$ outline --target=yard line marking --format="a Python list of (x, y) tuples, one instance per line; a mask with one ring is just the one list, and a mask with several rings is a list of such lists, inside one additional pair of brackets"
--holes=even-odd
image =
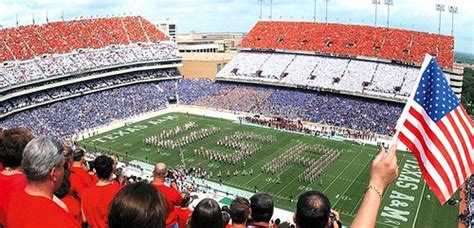
[(336, 176), (336, 177), (326, 188), (323, 192), (323, 193), (326, 192), (329, 188), (329, 187), (333, 185), (340, 176), (344, 173), (346, 169), (350, 167), (351, 163), (353, 163), (355, 160), (357, 158), (363, 153), (362, 150), (361, 151), (357, 156), (353, 158), (351, 162), (342, 170), (338, 176)]
[(243, 184), (244, 185), (246, 185), (261, 175), (262, 175), (262, 173), (258, 173), (260, 174), (256, 175), (248, 181)]
[[(365, 168), (366, 167), (373, 161), (370, 158), (369, 161), (365, 164), (364, 168), (360, 171), (356, 178), (354, 178), (354, 179), (350, 185), (348, 185), (348, 186), (335, 203), (333, 204), (334, 206), (334, 208), (337, 204), (342, 198), (346, 193), (358, 179), (362, 173), (362, 172), (366, 171)], [(362, 151), (361, 152), (362, 154)]]
[(415, 216), (412, 226), (412, 228), (414, 228), (416, 223), (417, 218), (421, 204), (423, 197), (425, 189), (426, 183), (427, 182), (424, 182), (423, 187), (422, 193), (421, 193), (419, 202)]
[[(354, 212), (358, 207), (360, 203), (363, 199), (363, 197), (366, 195), (362, 195), (362, 197), (361, 197), (356, 205), (351, 212), (351, 213), (355, 213)], [(399, 167), (403, 167), (403, 163), (404, 165), (406, 161), (406, 159), (408, 159), (405, 155), (400, 161)], [(389, 186), (386, 190), (385, 192), (389, 192), (389, 191), (392, 187), (392, 185), (389, 185)], [(388, 194), (384, 194), (383, 198), (382, 199), (382, 203), (383, 201), (383, 200)], [(397, 180), (393, 181), (396, 182), (396, 181)]]

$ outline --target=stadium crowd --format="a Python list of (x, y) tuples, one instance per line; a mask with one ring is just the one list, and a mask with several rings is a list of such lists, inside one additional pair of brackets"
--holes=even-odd
[(454, 37), (422, 32), (390, 28), (380, 27), (326, 23), (296, 22), (272, 21), (259, 21), (251, 30), (244, 40), (240, 44), (241, 48), (273, 50), (281, 49), (286, 50), (304, 51), (320, 53), (327, 53), (333, 55), (375, 57), (407, 63), (411, 64), (415, 63), (421, 65), (424, 57), (425, 53), (429, 53), (436, 57), (439, 64), (445, 68), (452, 68), (454, 60)]
[(142, 43), (151, 42), (155, 43), (169, 39), (155, 26), (149, 21), (139, 16), (127, 16), (123, 17), (99, 18), (81, 18), (77, 20), (51, 22), (41, 25), (36, 24), (11, 28), (0, 29), (0, 37), (3, 37), (4, 44), (0, 50), (0, 62), (15, 60), (25, 60), (51, 53), (68, 53), (74, 50), (93, 48), (102, 48), (111, 45), (123, 45), (142, 42)]
[(132, 84), (140, 82), (144, 82), (155, 79), (163, 79), (180, 75), (179, 71), (175, 68), (161, 70), (143, 71), (132, 73), (117, 75), (110, 77), (102, 77), (98, 79), (95, 79), (53, 88), (29, 94), (28, 95), (10, 99), (0, 103), (0, 114), (4, 114), (14, 110), (56, 100), (63, 98), (72, 97), (85, 94), (97, 90), (122, 85)]
[(179, 53), (175, 46), (171, 43), (167, 42), (162, 42), (158, 43), (150, 43), (110, 46), (99, 49), (86, 49), (64, 54), (58, 54), (44, 55), (40, 58), (36, 58), (32, 60), (10, 62), (0, 65), (0, 88), (6, 88), (14, 85), (57, 76), (83, 73), (88, 71), (121, 66), (129, 64), (151, 61), (170, 60), (180, 58)]
[(459, 222), (467, 226), (467, 227), (471, 227), (474, 225), (473, 221), (474, 213), (474, 176), (471, 176), (466, 182), (464, 192), (465, 199), (464, 197), (464, 202), (467, 207), (459, 214), (458, 219), (459, 217)]
[(302, 87), (310, 89), (337, 92), (353, 93), (376, 96), (395, 99), (407, 99), (416, 83), (416, 79), (419, 69), (417, 68), (395, 64), (328, 57), (309, 55), (263, 52), (252, 52), (240, 51), (216, 76), (217, 78), (234, 80), (273, 83), (279, 84), (292, 87)]
[[(176, 180), (170, 173), (166, 164), (160, 162), (154, 167), (152, 180), (127, 183), (124, 178), (114, 174), (117, 170), (118, 160), (116, 156), (101, 155), (97, 154), (92, 162), (86, 164), (86, 157), (92, 158), (84, 149), (70, 145), (62, 145), (53, 137), (35, 136), (25, 128), (1, 129), (0, 136), (0, 211), (0, 226), (9, 227), (167, 227), (214, 227), (218, 228), (229, 227), (275, 227), (272, 218), (275, 206), (272, 197), (265, 193), (257, 193), (248, 199), (237, 196), (228, 207), (221, 207), (213, 198), (202, 198), (192, 211), (189, 206), (194, 198), (188, 192), (180, 193)], [(395, 154), (395, 146), (387, 153), (382, 149), (372, 164), (369, 185), (357, 215), (352, 223), (352, 227), (375, 227), (376, 218), (382, 198), (382, 192), (398, 175), (397, 160)], [(342, 227), (338, 212), (331, 209), (331, 204), (325, 195), (316, 191), (308, 191), (299, 196), (293, 221), (285, 221), (286, 227), (291, 223), (295, 223), (297, 227)]]
[[(154, 83), (134, 85), (103, 91), (69, 99), (59, 102), (14, 114), (0, 120), (0, 125), (5, 127), (24, 126), (33, 129), (36, 134), (53, 134), (63, 137), (72, 135), (80, 131), (108, 124), (113, 121), (122, 119), (166, 108), (168, 95), (178, 95), (180, 104), (204, 106), (211, 108), (257, 114), (288, 119), (299, 119), (332, 126), (367, 132), (366, 134), (353, 133), (352, 135), (360, 137), (370, 137), (371, 133), (390, 135), (403, 107), (396, 104), (313, 91), (284, 89), (272, 87), (213, 82), (208, 80), (196, 80), (182, 79), (180, 80), (170, 80)], [(32, 102), (23, 97), (2, 109), (25, 106)]]

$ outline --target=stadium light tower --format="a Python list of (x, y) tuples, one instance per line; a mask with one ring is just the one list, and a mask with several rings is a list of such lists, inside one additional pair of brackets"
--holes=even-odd
[(438, 33), (441, 34), (441, 14), (444, 10), (445, 12), (445, 5), (441, 4), (436, 4), (436, 10), (439, 11), (439, 22)]
[(270, 0), (270, 15), (269, 18), (271, 22), (272, 19), (272, 0)]
[(389, 27), (390, 23), (390, 6), (393, 6), (394, 2), (393, 4), (393, 0), (385, 0), (384, 3), (386, 6), (387, 4), (387, 27)]
[(317, 0), (314, 0), (314, 9), (313, 22), (316, 22), (316, 14)]
[(325, 1), (325, 22), (328, 23), (328, 2), (331, 0), (322, 0)]
[(380, 0), (372, 0), (372, 4), (376, 5), (375, 6), (375, 16), (374, 25), (377, 26), (377, 8), (380, 3)]
[(458, 14), (458, 7), (456, 6), (449, 6), (448, 9), (449, 11), (452, 15), (452, 23), (451, 32), (451, 36), (453, 36), (454, 20), (454, 14)]
[(260, 4), (260, 14), (259, 19), (262, 20), (262, 9), (264, 0), (258, 0), (258, 1)]

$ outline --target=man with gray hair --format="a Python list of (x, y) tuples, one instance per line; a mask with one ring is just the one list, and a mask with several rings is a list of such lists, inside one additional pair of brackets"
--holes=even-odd
[(25, 188), (13, 194), (12, 198), (7, 208), (6, 223), (6, 227), (80, 227), (70, 214), (53, 201), (53, 194), (60, 186), (63, 180), (64, 172), (64, 159), (62, 153), (64, 149), (62, 145), (52, 138), (41, 136), (30, 141), (25, 147), (21, 164), (27, 179), (27, 183)]

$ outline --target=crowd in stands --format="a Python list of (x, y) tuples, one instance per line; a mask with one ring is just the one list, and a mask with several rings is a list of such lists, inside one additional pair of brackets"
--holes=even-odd
[(240, 44), (242, 48), (274, 50), (280, 49), (286, 50), (314, 52), (335, 55), (374, 57), (411, 64), (416, 64), (421, 65), (426, 53), (435, 56), (440, 66), (451, 69), (454, 61), (454, 40), (452, 36), (441, 35), (422, 32), (382, 27), (325, 23), (297, 22), (269, 21), (259, 21)]
[(174, 44), (167, 42), (162, 42), (158, 43), (136, 43), (128, 45), (114, 45), (96, 49), (82, 49), (63, 54), (45, 54), (41, 57), (30, 60), (24, 61), (9, 62), (0, 66), (0, 88), (5, 88), (9, 86), (51, 77), (61, 75), (86, 72), (93, 69), (100, 69), (127, 64), (150, 61), (168, 60), (180, 58), (178, 50)]
[[(312, 122), (333, 126), (388, 135), (393, 134), (392, 130), (402, 110), (402, 106), (393, 103), (363, 99), (313, 91), (251, 85), (220, 83), (207, 80), (198, 80), (182, 79), (162, 81), (155, 84), (148, 84), (134, 85), (86, 95), (70, 99), (49, 105), (17, 113), (0, 120), (0, 125), (5, 127), (22, 126), (30, 127), (44, 134), (53, 132), (62, 136), (69, 136), (83, 130), (107, 124), (113, 121), (165, 108), (167, 103), (166, 97), (170, 95), (178, 95), (180, 104), (204, 106), (217, 109), (259, 114), (272, 117), (279, 117), (287, 119), (300, 119)], [(22, 107), (31, 104), (30, 98), (21, 98), (10, 103), (9, 107)], [(61, 124), (65, 122), (70, 123), (67, 125)], [(78, 85), (77, 89), (83, 88)]]
[(90, 94), (41, 107), (21, 112), (5, 118), (1, 120), (1, 126), (9, 127), (18, 126), (24, 126), (34, 130), (35, 134), (48, 135), (54, 135), (60, 137), (65, 137), (84, 130), (108, 124), (115, 120), (120, 120), (148, 112), (162, 109), (166, 107), (166, 98), (154, 84), (139, 84), (118, 88)]
[(240, 52), (215, 76), (219, 79), (244, 80), (258, 82), (274, 83), (286, 86), (311, 88), (310, 89), (371, 95), (399, 100), (406, 100), (409, 96), (415, 84), (419, 69), (417, 68), (393, 64), (347, 59), (309, 55), (277, 53), (259, 52)]
[(112, 45), (125, 45), (133, 43), (154, 43), (170, 39), (149, 21), (139, 16), (126, 16), (124, 17), (98, 18), (91, 18), (67, 21), (61, 21), (48, 23), (41, 25), (34, 25), (21, 26), (14, 28), (0, 29), (0, 37), (4, 38), (0, 44), (0, 62), (15, 60), (27, 60), (36, 57), (40, 57), (45, 54), (54, 54), (69, 53), (75, 50), (94, 48), (103, 48)]
[(74, 84), (67, 85), (62, 87), (54, 88), (30, 94), (9, 100), (0, 103), (0, 114), (4, 114), (16, 109), (43, 103), (45, 102), (52, 101), (76, 95), (81, 95), (92, 91), (109, 87), (140, 82), (155, 79), (163, 79), (168, 77), (179, 76), (180, 74), (175, 67), (171, 69), (139, 72), (92, 80)]
[[(299, 196), (293, 221), (272, 220), (275, 206), (272, 197), (268, 194), (258, 192), (248, 199), (237, 196), (229, 206), (220, 206), (216, 199), (206, 198), (200, 199), (196, 206), (191, 209), (190, 205), (196, 197), (191, 196), (192, 192), (180, 192), (175, 179), (165, 163), (157, 163), (154, 167), (151, 181), (142, 181), (127, 183), (124, 178), (114, 175), (119, 170), (117, 157), (104, 154), (94, 154), (92, 162), (86, 163), (86, 157), (91, 158), (91, 154), (79, 147), (59, 143), (55, 138), (43, 136), (35, 136), (26, 128), (1, 129), (0, 136), (0, 203), (0, 226), (8, 228), (23, 227), (140, 227), (189, 227), (193, 228), (206, 227), (216, 228), (233, 227), (278, 227), (290, 227), (290, 223), (302, 228), (309, 227), (330, 227), (341, 228), (342, 224), (338, 212), (331, 209), (331, 203), (324, 194), (316, 191), (306, 191)], [(396, 147), (392, 147), (387, 154), (383, 148), (372, 163), (368, 190), (363, 197), (361, 206), (352, 223), (352, 227), (375, 227), (376, 218), (382, 199), (382, 192), (398, 177), (397, 168)]]
[(467, 226), (467, 227), (471, 227), (474, 225), (473, 221), (474, 213), (474, 176), (471, 176), (466, 182), (466, 186), (464, 190), (464, 202), (462, 202), (466, 205), (465, 210), (460, 213), (458, 219), (459, 217), (459, 222)]

